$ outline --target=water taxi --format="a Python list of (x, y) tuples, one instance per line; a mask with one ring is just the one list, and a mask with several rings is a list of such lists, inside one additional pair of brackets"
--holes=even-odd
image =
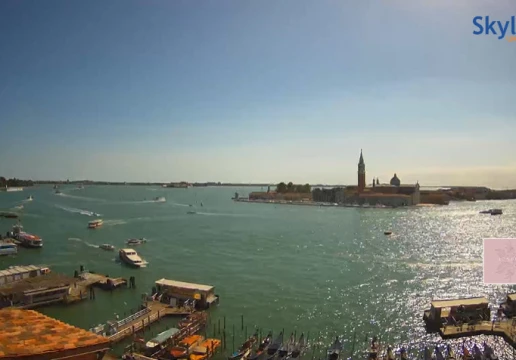
[(103, 225), (103, 220), (101, 219), (97, 219), (90, 221), (88, 224), (88, 228), (93, 228), (91, 229), (97, 228)]
[(137, 238), (131, 238), (126, 241), (126, 244), (131, 245), (140, 245), (146, 242), (147, 240), (144, 238), (135, 239)]
[(115, 247), (113, 245), (109, 244), (102, 244), (98, 247), (104, 250), (110, 251), (114, 251), (115, 249)]
[(150, 340), (145, 344), (146, 350), (146, 352), (150, 352), (153, 353), (153, 352), (161, 350), (170, 338), (177, 334), (180, 330), (176, 328), (172, 328), (158, 334), (157, 336)]
[(141, 268), (145, 267), (148, 263), (141, 258), (137, 253), (136, 251), (132, 249), (127, 248), (125, 249), (121, 249), (119, 252), (119, 256), (121, 260), (122, 261), (129, 265), (137, 268)]

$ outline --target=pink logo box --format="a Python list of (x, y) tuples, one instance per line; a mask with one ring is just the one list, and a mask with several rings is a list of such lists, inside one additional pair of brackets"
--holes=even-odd
[(516, 238), (489, 238), (483, 240), (483, 280), (485, 284), (516, 284)]

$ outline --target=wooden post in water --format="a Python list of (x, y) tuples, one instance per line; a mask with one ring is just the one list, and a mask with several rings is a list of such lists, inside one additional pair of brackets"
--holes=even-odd
[(233, 323), (232, 339), (232, 350), (234, 354), (235, 351), (235, 326)]
[(356, 338), (356, 330), (355, 330), (353, 338), (352, 348), (350, 358), (351, 356), (351, 360), (352, 359), (354, 355), (354, 351)]
[(224, 328), (223, 330), (223, 345), (225, 351), (226, 349), (226, 332)]
[(226, 316), (224, 316), (223, 321), (223, 327), (225, 331), (226, 328)]
[(217, 336), (216, 335), (216, 324), (213, 324), (213, 337)]
[(245, 339), (247, 339), (247, 326), (245, 326)]
[(243, 332), (244, 328), (244, 316), (242, 313), (241, 318), (241, 329)]
[(220, 336), (221, 330), (221, 322), (219, 317), (218, 322), (218, 333)]

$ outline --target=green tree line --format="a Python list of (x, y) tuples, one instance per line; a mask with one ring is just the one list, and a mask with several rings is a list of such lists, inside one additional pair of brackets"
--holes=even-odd
[(280, 182), (276, 187), (276, 192), (279, 193), (310, 193), (311, 191), (311, 187), (309, 184), (301, 185), (296, 185), (291, 182), (287, 184), (283, 182)]

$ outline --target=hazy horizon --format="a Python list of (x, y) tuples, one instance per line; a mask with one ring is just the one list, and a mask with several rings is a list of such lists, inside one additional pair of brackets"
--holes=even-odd
[(489, 15), (493, 20), (507, 21), (516, 11), (513, 0), (490, 3), (478, 0), (432, 1), (347, 2), (298, 0), (241, 2), (236, 0), (178, 1), (35, 1), (5, 0), (0, 3), (0, 124), (2, 136), (0, 176), (27, 179), (90, 179), (98, 181), (165, 182), (186, 180), (191, 182), (274, 183), (282, 181), (316, 184), (356, 184), (360, 148), (364, 151), (367, 184), (375, 177), (387, 183), (395, 172), (404, 184), (418, 181), (422, 186), (475, 185), (496, 188), (516, 188), (516, 117), (516, 74), (513, 69), (516, 44), (494, 36), (474, 35), (473, 17)]

